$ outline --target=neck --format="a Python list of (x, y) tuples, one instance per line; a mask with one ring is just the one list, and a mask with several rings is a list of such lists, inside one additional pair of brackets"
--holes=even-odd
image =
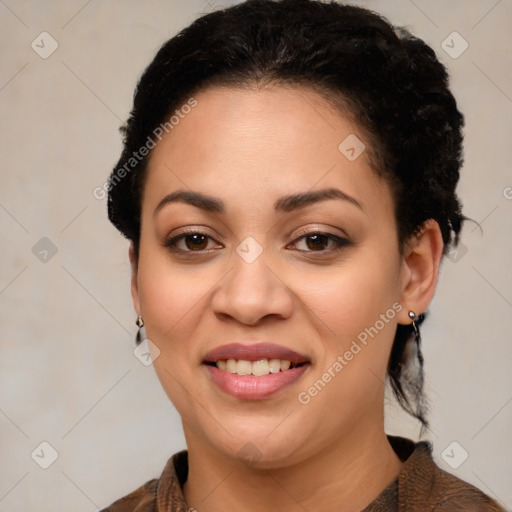
[(184, 487), (184, 495), (188, 504), (201, 512), (219, 512), (227, 510), (247, 510), (253, 512), (265, 512), (270, 510), (338, 512), (342, 504), (344, 512), (359, 512), (371, 503), (398, 476), (402, 463), (391, 447), (382, 427), (379, 431), (373, 430), (363, 437), (359, 433), (346, 436), (298, 464), (275, 469), (261, 469), (245, 466), (241, 462), (199, 444), (189, 442), (189, 475)]

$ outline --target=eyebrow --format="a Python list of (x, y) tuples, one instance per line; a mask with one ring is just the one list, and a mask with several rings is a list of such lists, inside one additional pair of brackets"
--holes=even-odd
[[(292, 194), (279, 198), (274, 204), (274, 210), (277, 212), (289, 212), (297, 210), (318, 202), (330, 199), (336, 199), (345, 201), (355, 206), (364, 211), (362, 205), (355, 198), (336, 188), (328, 188), (315, 191), (310, 191)], [(176, 202), (180, 202), (188, 204), (209, 212), (222, 213), (226, 213), (226, 208), (224, 202), (218, 198), (198, 192), (192, 191), (179, 190), (167, 195), (159, 202), (154, 211), (155, 216), (165, 205)]]

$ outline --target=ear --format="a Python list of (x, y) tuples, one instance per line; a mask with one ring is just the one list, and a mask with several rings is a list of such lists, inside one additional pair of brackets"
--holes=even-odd
[(129, 258), (131, 266), (131, 292), (133, 304), (137, 315), (141, 314), (139, 297), (138, 288), (138, 258), (136, 254), (133, 242), (131, 242), (129, 249)]
[(421, 231), (407, 242), (404, 251), (402, 266), (402, 290), (401, 303), (403, 307), (398, 319), (401, 324), (410, 324), (411, 320), (408, 316), (408, 311), (413, 311), (417, 315), (424, 313), (431, 301), (435, 291), (438, 279), (440, 263), (443, 253), (443, 241), (441, 231), (437, 222), (429, 218), (422, 226)]

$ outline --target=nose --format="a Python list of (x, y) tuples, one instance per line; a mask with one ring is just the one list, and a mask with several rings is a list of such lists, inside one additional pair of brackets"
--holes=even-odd
[(271, 268), (272, 264), (264, 257), (265, 251), (254, 261), (248, 262), (237, 254), (233, 254), (233, 266), (221, 280), (215, 292), (211, 303), (214, 313), (224, 317), (228, 316), (246, 325), (258, 325), (265, 317), (275, 316), (283, 319), (291, 316), (293, 309), (293, 294), (276, 269)]

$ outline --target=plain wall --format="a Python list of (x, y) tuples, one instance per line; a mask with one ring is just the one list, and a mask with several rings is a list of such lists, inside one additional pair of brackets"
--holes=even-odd
[[(106, 200), (95, 199), (93, 190), (104, 183), (120, 154), (121, 140), (118, 128), (128, 115), (135, 83), (162, 43), (201, 14), (228, 3), (198, 0), (110, 0), (40, 1), (6, 0), (0, 3), (0, 151), (1, 159), (0, 224), (1, 233), (0, 304), (0, 512), (71, 510), (78, 512), (96, 511), (159, 474), (169, 456), (185, 447), (179, 416), (164, 394), (151, 366), (145, 368), (134, 355), (135, 316), (129, 292), (128, 244), (106, 220)], [(452, 74), (453, 90), (466, 117), (465, 161), (459, 189), (466, 215), (480, 222), (484, 234), (471, 223), (464, 228), (462, 251), (443, 262), (439, 286), (422, 331), (428, 394), (431, 401), (431, 429), (425, 436), (434, 442), (434, 456), (441, 467), (472, 483), (512, 508), (512, 388), (510, 320), (512, 316), (512, 143), (512, 3), (508, 0), (370, 0), (362, 2), (429, 42)], [(388, 432), (418, 439), (419, 426), (390, 404), (388, 419)], [(470, 46), (457, 58), (450, 57), (440, 44), (456, 30)], [(470, 455), (458, 469), (452, 469), (440, 455), (455, 440), (455, 457), (461, 457), (461, 447)], [(58, 49), (45, 60), (30, 46), (34, 39), (40, 54), (51, 49), (49, 37), (38, 35), (45, 30), (58, 42)], [(56, 449), (59, 458), (46, 470), (35, 463), (52, 456), (44, 440)], [(453, 53), (461, 48), (462, 40), (450, 38)]]

